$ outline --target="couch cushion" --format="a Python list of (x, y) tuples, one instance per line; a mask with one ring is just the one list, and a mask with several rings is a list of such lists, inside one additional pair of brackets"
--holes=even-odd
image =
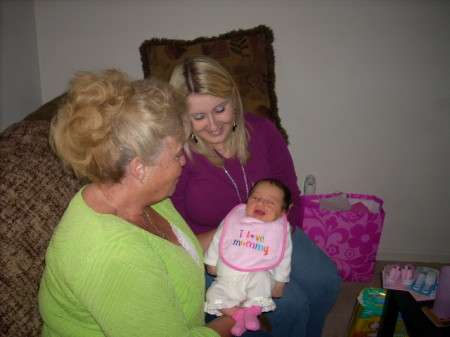
[(51, 150), (48, 142), (49, 120), (25, 120), (11, 126), (0, 134), (0, 239), (1, 247), (0, 268), (2, 272), (0, 278), (0, 323), (2, 336), (40, 336), (41, 321), (38, 309), (37, 295), (44, 264), (44, 255), (53, 230), (70, 200), (83, 183), (77, 180), (72, 173), (64, 169), (60, 161)]

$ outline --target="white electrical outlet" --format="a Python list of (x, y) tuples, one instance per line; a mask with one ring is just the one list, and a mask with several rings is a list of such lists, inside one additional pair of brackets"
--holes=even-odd
[(316, 179), (314, 175), (310, 174), (306, 176), (304, 182), (304, 186), (303, 191), (304, 195), (312, 195), (316, 193)]

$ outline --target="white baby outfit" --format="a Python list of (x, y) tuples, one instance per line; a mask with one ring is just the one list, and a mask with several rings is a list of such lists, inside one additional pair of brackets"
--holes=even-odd
[(219, 309), (232, 307), (238, 305), (245, 307), (258, 306), (262, 307), (262, 312), (270, 311), (276, 308), (270, 293), (275, 282), (289, 282), (292, 246), (289, 224), (285, 215), (272, 222), (265, 222), (245, 215), (246, 204), (240, 204), (233, 209), (222, 222), (218, 228), (205, 254), (204, 260), (207, 265), (216, 266), (217, 272), (216, 278), (206, 293), (205, 311), (218, 316), (222, 315)]

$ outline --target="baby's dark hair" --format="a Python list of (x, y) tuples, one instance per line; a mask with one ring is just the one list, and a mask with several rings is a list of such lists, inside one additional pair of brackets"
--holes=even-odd
[(256, 182), (250, 191), (248, 197), (250, 197), (253, 193), (257, 186), (261, 184), (266, 182), (276, 186), (277, 187), (281, 190), (283, 191), (284, 195), (282, 209), (287, 213), (289, 210), (290, 206), (292, 203), (292, 195), (290, 189), (283, 183), (279, 180), (274, 178), (266, 178), (260, 180)]

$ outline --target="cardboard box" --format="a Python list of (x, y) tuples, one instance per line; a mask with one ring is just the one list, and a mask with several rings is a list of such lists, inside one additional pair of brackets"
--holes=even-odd
[[(357, 298), (357, 303), (354, 310), (352, 318), (348, 327), (347, 337), (376, 337), (380, 323), (382, 313), (386, 295), (386, 290), (378, 288), (367, 288), (362, 290)], [(394, 337), (409, 337), (408, 335), (401, 316), (399, 312), (399, 315), (394, 334)]]

